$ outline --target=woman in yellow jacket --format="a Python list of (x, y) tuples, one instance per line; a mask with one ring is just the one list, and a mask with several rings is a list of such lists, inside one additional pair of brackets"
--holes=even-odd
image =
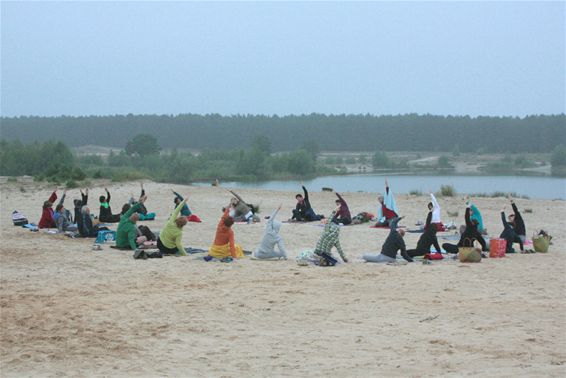
[(187, 224), (187, 218), (183, 216), (178, 217), (181, 210), (187, 201), (183, 200), (175, 209), (164, 228), (160, 233), (157, 241), (157, 245), (161, 253), (166, 254), (174, 254), (177, 256), (186, 256), (187, 254), (182, 244), (183, 227)]

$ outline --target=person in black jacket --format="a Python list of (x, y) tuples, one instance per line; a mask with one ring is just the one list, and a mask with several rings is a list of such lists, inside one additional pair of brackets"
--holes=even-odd
[(113, 214), (110, 205), (110, 201), (111, 197), (109, 192), (106, 187), (105, 189), (107, 196), (99, 196), (100, 204), (100, 209), (99, 218), (100, 222), (107, 223), (116, 223), (120, 222), (121, 214)]
[(94, 225), (92, 217), (90, 213), (90, 209), (86, 205), (81, 208), (81, 212), (79, 218), (77, 219), (77, 223), (78, 231), (81, 237), (97, 237), (99, 231), (104, 230), (108, 230), (108, 227), (99, 227), (98, 225)]
[(88, 199), (88, 188), (86, 188), (84, 193), (82, 190), (80, 190), (81, 198), (80, 200), (76, 199), (74, 201), (74, 222), (78, 224), (79, 221), (81, 217), (82, 217), (81, 212), (82, 207), (87, 205)]
[(501, 238), (506, 240), (506, 253), (516, 253), (512, 246), (514, 242), (518, 242), (520, 246), (520, 250), (523, 251), (523, 242), (518, 236), (515, 231), (512, 223), (506, 220), (504, 209), (501, 212), (501, 218), (504, 228), (504, 229), (500, 235), (500, 239)]
[(316, 214), (312, 208), (309, 199), (308, 192), (304, 185), (302, 187), (304, 193), (304, 197), (300, 194), (296, 195), (297, 204), (295, 209), (293, 211), (293, 215), (291, 220), (300, 221), (316, 221), (320, 220), (324, 217)]
[(407, 254), (411, 257), (419, 256), (423, 256), (428, 253), (430, 253), (430, 248), (433, 244), (438, 253), (442, 252), (441, 251), (436, 234), (437, 234), (437, 229), (435, 224), (431, 225), (432, 221), (432, 211), (430, 211), (427, 217), (425, 227), (425, 231), (418, 240), (416, 249), (407, 250)]
[(512, 224), (516, 235), (514, 242), (519, 243), (518, 238), (523, 244), (526, 239), (526, 229), (524, 221), (521, 214), (518, 209), (516, 205), (510, 195), (508, 197), (511, 203), (513, 210), (513, 214), (510, 214), (508, 217), (509, 222)]
[(461, 235), (460, 239), (457, 245), (446, 243), (443, 244), (442, 247), (447, 253), (456, 254), (458, 253), (460, 247), (472, 247), (474, 242), (474, 241), (478, 241), (482, 247), (482, 251), (488, 251), (487, 246), (485, 241), (483, 237), (478, 230), (478, 221), (475, 219), (470, 219), (471, 213), (471, 205), (466, 206), (465, 219), (466, 226), (464, 231)]
[(413, 260), (407, 253), (405, 243), (403, 238), (405, 233), (403, 229), (397, 230), (398, 222), (404, 217), (397, 217), (390, 219), (389, 224), (390, 228), (390, 232), (384, 243), (380, 255), (370, 254), (364, 254), (363, 259), (367, 262), (383, 263), (394, 262), (396, 261), (397, 252), (400, 251), (402, 257), (409, 262), (413, 262)]

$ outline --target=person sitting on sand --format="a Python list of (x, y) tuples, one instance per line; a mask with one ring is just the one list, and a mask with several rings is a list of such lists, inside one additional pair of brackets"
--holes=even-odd
[(441, 253), (441, 249), (438, 243), (437, 235), (437, 228), (432, 221), (434, 216), (432, 211), (429, 211), (424, 228), (424, 233), (420, 237), (417, 243), (416, 249), (407, 250), (407, 254), (411, 257), (419, 256), (423, 256), (431, 252), (430, 249), (433, 244), (437, 253)]
[(111, 196), (107, 188), (105, 188), (106, 196), (99, 196), (100, 203), (100, 207), (99, 218), (100, 222), (107, 223), (116, 223), (120, 222), (121, 214), (112, 214), (112, 211), (110, 205)]
[(291, 220), (300, 221), (304, 221), (308, 222), (313, 221), (319, 221), (324, 217), (316, 214), (312, 208), (309, 199), (308, 192), (305, 186), (301, 185), (305, 196), (298, 194), (295, 196), (297, 201), (296, 208), (292, 211), (293, 214)]
[(164, 254), (174, 254), (177, 256), (186, 256), (187, 254), (182, 243), (183, 228), (187, 223), (187, 219), (185, 216), (179, 215), (187, 200), (184, 200), (179, 203), (169, 219), (163, 230), (161, 232), (157, 240), (157, 248)]
[(43, 228), (56, 228), (56, 224), (54, 219), (53, 202), (58, 198), (56, 193), (58, 188), (55, 188), (48, 200), (44, 202), (42, 210), (42, 215), (38, 224), (38, 228), (42, 229)]
[(339, 206), (338, 210), (336, 214), (336, 223), (340, 223), (344, 225), (348, 225), (352, 223), (352, 220), (350, 211), (346, 202), (340, 194), (336, 192), (337, 199), (335, 202), (337, 206)]
[(389, 219), (390, 232), (382, 247), (381, 253), (377, 255), (373, 254), (364, 254), (363, 258), (366, 262), (383, 263), (396, 262), (397, 252), (400, 251), (402, 257), (409, 262), (413, 262), (413, 259), (407, 254), (406, 247), (404, 240), (405, 231), (402, 229), (397, 229), (398, 223), (404, 217), (396, 217)]
[(378, 196), (377, 219), (376, 227), (383, 227), (388, 226), (391, 220), (398, 217), (398, 210), (396, 204), (395, 198), (392, 192), (389, 187), (387, 179), (385, 179), (385, 195)]
[[(509, 193), (508, 198), (512, 206), (513, 214), (510, 214), (508, 217), (509, 222), (513, 225), (514, 230), (518, 239), (520, 239), (523, 244), (526, 240), (526, 229), (525, 224), (523, 218), (510, 194)], [(520, 242), (516, 238), (514, 242)]]
[(331, 257), (333, 257), (331, 251), (334, 246), (336, 248), (342, 260), (346, 263), (349, 261), (341, 246), (339, 238), (340, 234), (340, 226), (336, 222), (336, 216), (338, 208), (333, 211), (328, 221), (325, 226), (322, 234), (317, 243), (314, 253), (319, 256), (321, 256), (325, 253)]
[(80, 191), (81, 197), (80, 201), (79, 199), (74, 199), (73, 204), (74, 202), (74, 222), (78, 224), (80, 219), (82, 218), (82, 207), (87, 205), (88, 201), (88, 188), (86, 188), (84, 193), (81, 189)]
[(217, 226), (215, 238), (213, 245), (209, 248), (208, 259), (215, 258), (219, 259), (234, 258), (242, 258), (244, 255), (241, 246), (235, 243), (234, 238), (234, 233), (232, 227), (234, 223), (234, 218), (230, 216), (230, 204), (225, 210)]
[(429, 225), (435, 227), (437, 231), (445, 231), (445, 227), (441, 221), (441, 208), (436, 199), (432, 191), (430, 194), (431, 198), (431, 202), (428, 203), (429, 214), (431, 214), (431, 222), (429, 223), (427, 217), (427, 222), (425, 225), (425, 231)]
[(442, 247), (447, 253), (456, 254), (458, 253), (460, 247), (472, 247), (474, 242), (474, 241), (478, 241), (482, 247), (482, 251), (487, 251), (486, 243), (483, 237), (479, 231), (479, 223), (477, 219), (471, 219), (472, 210), (472, 206), (468, 200), (465, 215), (465, 219), (466, 227), (462, 233), (459, 241), (456, 245), (448, 243), (444, 243)]
[[(267, 222), (264, 235), (260, 245), (254, 254), (254, 258), (261, 259), (287, 259), (287, 256), (283, 239), (279, 234), (282, 223), (274, 219), (283, 205), (279, 205), (279, 207), (272, 213)], [(278, 247), (278, 251), (275, 251), (276, 244)]]
[(108, 230), (108, 227), (101, 227), (94, 223), (93, 216), (91, 215), (90, 208), (85, 204), (81, 209), (81, 211), (78, 219), (76, 219), (77, 225), (78, 230), (81, 237), (97, 237), (99, 231), (104, 230)]
[(509, 223), (506, 219), (504, 209), (502, 209), (501, 214), (501, 218), (504, 229), (500, 235), (500, 239), (501, 238), (506, 240), (506, 253), (516, 253), (513, 247), (513, 243), (515, 242), (519, 243), (520, 249), (522, 253), (524, 250), (523, 242), (516, 233), (514, 226), (512, 222), (513, 217), (510, 216)]
[(251, 223), (255, 221), (254, 216), (252, 209), (238, 194), (231, 190), (227, 191), (234, 196), (231, 200), (230, 206), (233, 211), (231, 216), (233, 217), (235, 222), (246, 222)]
[(184, 201), (184, 204), (180, 212), (181, 216), (189, 217), (192, 213), (188, 205), (185, 200), (180, 194), (173, 190), (172, 191), (175, 196), (174, 200), (175, 208), (182, 202)]
[(141, 206), (145, 201), (147, 197), (144, 196), (140, 198), (139, 202), (130, 208), (122, 217), (118, 225), (116, 233), (116, 248), (121, 249), (137, 249), (138, 245), (136, 242), (138, 236), (136, 223), (139, 219), (139, 215), (137, 212)]
[[(154, 212), (150, 213), (148, 211), (145, 205), (146, 204), (141, 204), (141, 205), (138, 211), (137, 211), (140, 216), (139, 220), (142, 221), (147, 221), (154, 220), (156, 215)], [(129, 199), (128, 203), (130, 207), (139, 202), (135, 200), (133, 194), (132, 194)], [(140, 199), (143, 195), (144, 197), (146, 193), (142, 183), (140, 183), (141, 189)], [(124, 208), (123, 206), (122, 213), (123, 214), (124, 212)]]
[(485, 228), (484, 229), (483, 219), (481, 213), (477, 207), (470, 201), (469, 197), (467, 197), (466, 205), (470, 207), (471, 211), (470, 215), (470, 219), (473, 221), (475, 220), (477, 224), (477, 231), (481, 234), (486, 234), (487, 232)]
[(65, 208), (63, 202), (65, 197), (64, 193), (60, 202), (56, 207), (54, 215), (55, 222), (59, 233), (62, 233), (68, 231), (77, 231), (77, 226), (71, 223), (71, 221), (69, 218), (68, 213)]

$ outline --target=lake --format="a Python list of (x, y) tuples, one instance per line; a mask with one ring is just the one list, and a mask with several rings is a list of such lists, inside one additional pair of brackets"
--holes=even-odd
[[(426, 194), (429, 190), (435, 192), (439, 190), (441, 185), (453, 185), (458, 194), (473, 193), (514, 192), (520, 195), (524, 195), (534, 199), (566, 199), (566, 178), (543, 176), (473, 176), (439, 175), (387, 175), (391, 189), (396, 193), (408, 193), (414, 190), (419, 190)], [(325, 176), (303, 181), (309, 191), (319, 191), (324, 187), (329, 187), (338, 192), (384, 192), (384, 175), (370, 175)], [(300, 181), (268, 181), (264, 182), (222, 182), (222, 186), (233, 188), (258, 188), (263, 189), (301, 192)], [(211, 183), (194, 183), (200, 186), (209, 186)]]

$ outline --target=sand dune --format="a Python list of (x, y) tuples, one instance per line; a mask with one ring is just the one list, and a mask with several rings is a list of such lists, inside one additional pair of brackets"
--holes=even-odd
[[(10, 212), (16, 208), (37, 222), (41, 206), (51, 189), (30, 184), (0, 184), (2, 240), (1, 251), (1, 376), (209, 376), (216, 377), (257, 376), (361, 377), (374, 376), (566, 376), (566, 282), (564, 201), (517, 200), (520, 209), (531, 208), (533, 212), (524, 214), (529, 236), (537, 227), (546, 229), (556, 238), (549, 254), (513, 255), (504, 259), (487, 259), (474, 265), (445, 260), (428, 265), (417, 263), (401, 266), (366, 264), (359, 259), (365, 251), (378, 251), (388, 232), (363, 225), (341, 228), (342, 245), (353, 262), (332, 268), (298, 267), (293, 259), (302, 249), (313, 248), (323, 228), (312, 225), (285, 224), (281, 230), (292, 259), (280, 262), (263, 262), (246, 259), (227, 264), (198, 261), (196, 256), (135, 261), (131, 252), (119, 252), (106, 247), (101, 251), (91, 251), (92, 239), (71, 239), (64, 236), (30, 232), (11, 225)], [(191, 208), (205, 222), (186, 226), (184, 245), (206, 249), (213, 239), (221, 208), (231, 197), (222, 188), (172, 187), (188, 197)], [(290, 214), (294, 204), (294, 193), (256, 190), (238, 191), (248, 202), (261, 203), (262, 215), (266, 215), (283, 202), (282, 219)], [(152, 229), (161, 229), (173, 207), (170, 185), (147, 183), (148, 209), (158, 213), (157, 221), (147, 223)], [(398, 204), (408, 226), (425, 219), (427, 198), (398, 195)], [(500, 234), (499, 210), (509, 203), (502, 199), (477, 199), (489, 231)], [(236, 239), (246, 249), (252, 249), (260, 242), (263, 224), (235, 225)], [(375, 210), (376, 194), (344, 193), (353, 213)], [(109, 185), (115, 212), (138, 187), (137, 183)], [(331, 193), (311, 193), (311, 201), (316, 210), (328, 214), (333, 207), (335, 195)], [(463, 223), (463, 199), (459, 198), (441, 199), (444, 219), (448, 221), (447, 210), (460, 212), (457, 222)], [(90, 205), (96, 209), (101, 187), (91, 189)], [(407, 245), (414, 246), (419, 235), (407, 234)], [(69, 191), (67, 203), (69, 207), (79, 191)]]

